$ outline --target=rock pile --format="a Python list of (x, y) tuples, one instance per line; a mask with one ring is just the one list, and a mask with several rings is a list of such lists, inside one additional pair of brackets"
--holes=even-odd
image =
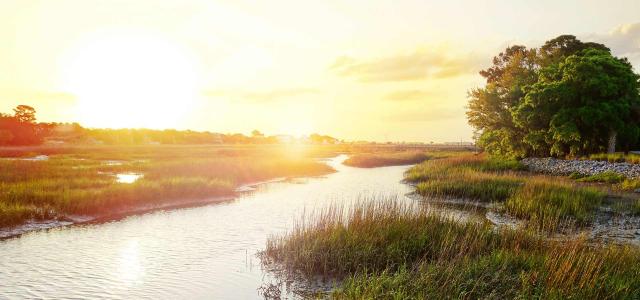
[(576, 172), (585, 175), (593, 175), (609, 171), (621, 174), (628, 178), (640, 178), (640, 164), (618, 163), (612, 163), (604, 161), (582, 160), (566, 160), (551, 158), (526, 158), (520, 161), (521, 163), (528, 167), (531, 171), (551, 174), (556, 175), (567, 175)]

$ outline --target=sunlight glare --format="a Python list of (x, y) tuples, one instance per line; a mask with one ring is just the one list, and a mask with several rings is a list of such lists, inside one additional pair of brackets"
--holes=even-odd
[(133, 127), (166, 128), (177, 126), (196, 103), (199, 93), (199, 78), (196, 64), (192, 56), (178, 44), (163, 36), (145, 32), (130, 31), (124, 32), (111, 32), (107, 34), (98, 34), (82, 41), (66, 55), (62, 63), (62, 85), (65, 90), (77, 96), (78, 102), (76, 115), (81, 123), (96, 127)]

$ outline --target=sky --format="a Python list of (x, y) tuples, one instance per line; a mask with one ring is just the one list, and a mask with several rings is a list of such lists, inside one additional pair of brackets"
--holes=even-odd
[(484, 85), (478, 71), (489, 66), (492, 57), (509, 45), (520, 44), (535, 47), (561, 34), (573, 34), (582, 40), (604, 43), (617, 55), (629, 57), (637, 73), (640, 68), (640, 1), (478, 1), (328, 1), (273, 0), (269, 1), (217, 0), (0, 0), (0, 112), (8, 112), (19, 103), (35, 106), (39, 121), (58, 122), (79, 122), (86, 127), (115, 128), (169, 128), (248, 133), (255, 128), (267, 134), (308, 134), (316, 132), (350, 140), (431, 142), (470, 141), (473, 132), (464, 115), (468, 90)]

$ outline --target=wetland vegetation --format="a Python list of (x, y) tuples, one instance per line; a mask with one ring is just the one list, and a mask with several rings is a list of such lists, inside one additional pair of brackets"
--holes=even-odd
[[(331, 168), (306, 154), (292, 155), (281, 147), (167, 146), (153, 146), (139, 147), (115, 146), (111, 147), (93, 147), (4, 149), (5, 155), (10, 154), (14, 157), (0, 159), (0, 227), (20, 224), (32, 219), (41, 220), (64, 219), (72, 215), (98, 216), (173, 202), (186, 202), (198, 199), (233, 196), (237, 185), (283, 177), (316, 176), (332, 172)], [(140, 178), (130, 183), (118, 182), (117, 174), (140, 174)], [(36, 160), (23, 158), (39, 156), (47, 159)]]
[(301, 220), (288, 235), (271, 238), (262, 254), (267, 262), (279, 262), (294, 276), (309, 278), (323, 277), (337, 279), (338, 287), (330, 296), (340, 299), (427, 299), (439, 297), (472, 299), (483, 298), (598, 298), (631, 299), (640, 297), (640, 268), (640, 250), (636, 247), (628, 246), (591, 244), (582, 239), (567, 241), (553, 241), (525, 230), (502, 228), (498, 230), (485, 223), (462, 222), (439, 215), (418, 204), (400, 203), (391, 199), (378, 199), (350, 207), (337, 207), (319, 212), (312, 220)]

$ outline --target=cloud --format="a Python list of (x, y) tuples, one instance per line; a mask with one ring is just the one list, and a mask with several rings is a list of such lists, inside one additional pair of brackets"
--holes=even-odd
[(338, 57), (330, 67), (330, 69), (340, 76), (353, 78), (363, 82), (407, 81), (414, 80), (435, 79), (448, 78), (477, 72), (480, 67), (480, 59), (472, 54), (457, 54), (447, 49), (440, 47), (432, 49), (420, 49), (408, 54), (403, 54), (366, 60), (361, 60), (347, 56)]
[[(639, 23), (625, 24), (617, 27), (608, 33), (604, 34), (595, 34), (589, 35), (586, 39), (602, 43), (609, 47), (615, 55), (626, 57), (635, 62), (640, 64), (640, 21)], [(636, 67), (640, 67), (637, 64)]]
[(408, 111), (397, 113), (389, 114), (384, 117), (384, 119), (391, 122), (406, 123), (417, 123), (439, 121), (455, 119), (458, 119), (465, 114), (458, 110), (445, 108), (437, 108), (432, 110), (424, 111)]
[(288, 89), (278, 89), (258, 91), (228, 90), (214, 90), (205, 92), (205, 95), (211, 97), (225, 97), (239, 99), (250, 102), (275, 102), (289, 98), (313, 95), (321, 93), (318, 89), (312, 88), (290, 88)]
[(384, 96), (383, 100), (394, 101), (408, 101), (423, 100), (432, 95), (432, 93), (420, 90), (401, 90), (392, 92)]

